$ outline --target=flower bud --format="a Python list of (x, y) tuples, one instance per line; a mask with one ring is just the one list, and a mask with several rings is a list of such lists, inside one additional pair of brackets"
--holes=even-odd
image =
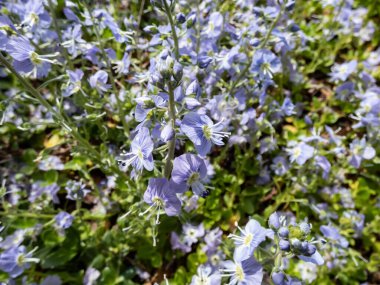
[(163, 60), (167, 60), (166, 59), (169, 55), (169, 51), (166, 49), (164, 50), (160, 53), (159, 58)]
[(196, 15), (194, 14), (190, 16), (187, 20), (186, 24), (187, 28), (190, 28), (195, 24), (196, 20)]
[(284, 251), (289, 251), (290, 249), (290, 245), (289, 241), (281, 239), (279, 242), (279, 248)]
[(183, 73), (183, 69), (182, 65), (178, 62), (177, 61), (174, 63), (173, 70), (173, 75), (174, 79), (178, 82), (182, 79)]
[(161, 134), (160, 136), (163, 142), (166, 142), (172, 139), (174, 135), (174, 131), (171, 125), (169, 124), (168, 124), (162, 129)]
[(294, 24), (292, 24), (289, 28), (291, 32), (297, 32), (301, 29), (300, 28), (298, 25)]
[(260, 40), (256, 38), (252, 39), (251, 39), (249, 43), (252, 47), (255, 47), (259, 46), (260, 42)]
[(284, 227), (281, 227), (278, 231), (279, 236), (282, 238), (287, 238), (289, 236), (289, 232), (288, 228)]
[(291, 240), (291, 244), (295, 249), (299, 250), (301, 247), (301, 241), (299, 239), (295, 238)]
[(203, 69), (207, 68), (210, 63), (212, 62), (213, 58), (208, 56), (199, 56), (198, 59), (198, 66)]
[(268, 223), (271, 228), (274, 229), (279, 229), (281, 225), (280, 222), (279, 217), (277, 213), (278, 212), (275, 212), (270, 215)]
[(311, 229), (310, 224), (306, 222), (301, 222), (299, 225), (299, 227), (302, 233), (306, 235), (308, 235), (310, 233)]
[(187, 88), (185, 92), (185, 95), (188, 96), (198, 96), (199, 91), (200, 87), (199, 84), (197, 80), (195, 80), (191, 82)]
[(164, 89), (165, 83), (163, 76), (160, 73), (156, 72), (155, 73), (151, 75), (150, 79), (152, 84), (157, 87), (161, 89)]
[(273, 272), (272, 275), (272, 280), (275, 285), (283, 285), (285, 280), (285, 274), (282, 272)]
[(185, 23), (186, 22), (186, 18), (184, 14), (182, 13), (178, 13), (176, 16), (177, 22), (181, 24)]
[(311, 256), (312, 255), (316, 252), (317, 249), (315, 245), (309, 243), (307, 247), (307, 255)]

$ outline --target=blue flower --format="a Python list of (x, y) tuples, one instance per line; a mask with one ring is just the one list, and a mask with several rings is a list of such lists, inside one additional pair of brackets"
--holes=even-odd
[(244, 229), (244, 230), (239, 227), (238, 228), (242, 234), (239, 236), (235, 234), (230, 234), (229, 237), (234, 240), (235, 246), (236, 246), (235, 251), (236, 255), (244, 259), (251, 257), (255, 249), (265, 240), (267, 236), (269, 237), (273, 237), (273, 231), (266, 229), (260, 225), (258, 221), (251, 219), (247, 224)]
[(12, 37), (7, 44), (6, 50), (14, 60), (13, 64), (16, 71), (23, 73), (29, 73), (33, 71), (34, 76), (38, 78), (42, 78), (46, 76), (50, 72), (51, 63), (57, 63), (49, 58), (55, 57), (55, 54), (49, 55), (40, 55), (35, 52), (35, 48), (31, 45), (29, 40), (24, 37)]
[(184, 240), (186, 244), (191, 245), (197, 243), (199, 238), (203, 237), (205, 234), (205, 232), (203, 224), (201, 223), (197, 226), (187, 223), (183, 225)]
[(5, 272), (6, 272), (13, 278), (17, 277), (23, 273), (25, 269), (29, 268), (31, 262), (39, 262), (39, 259), (32, 257), (33, 250), (27, 254), (25, 246), (17, 246), (9, 248), (0, 254), (0, 269)]
[(49, 275), (51, 276), (47, 276), (40, 284), (41, 285), (61, 285), (62, 283), (62, 282), (59, 276), (55, 275)]
[(209, 17), (209, 21), (207, 27), (204, 28), (201, 35), (209, 39), (212, 38), (212, 39), (217, 38), (221, 35), (223, 28), (223, 23), (224, 21), (223, 16), (221, 13), (217, 12), (213, 12)]
[(207, 266), (201, 265), (200, 265), (197, 270), (197, 275), (193, 275), (190, 285), (198, 285), (202, 284), (209, 285), (220, 285), (221, 283), (221, 277), (219, 273), (217, 272), (212, 272), (212, 268)]
[(89, 82), (91, 87), (97, 89), (100, 94), (101, 92), (101, 94), (105, 92), (110, 88), (110, 84), (107, 84), (108, 76), (108, 75), (105, 71), (101, 70), (100, 70), (90, 77)]
[(273, 229), (279, 229), (281, 225), (280, 222), (280, 218), (278, 214), (276, 213), (278, 212), (275, 212), (271, 214), (268, 221), (268, 225)]
[(0, 18), (0, 50), (6, 50), (6, 47), (9, 40), (7, 31), (8, 32), (9, 30), (11, 33), (16, 32), (16, 29), (9, 18), (9, 17), (5, 15), (1, 15)]
[(230, 133), (222, 131), (224, 127), (221, 121), (215, 124), (213, 122), (207, 115), (200, 115), (194, 112), (190, 112), (184, 116), (181, 125), (181, 129), (186, 135), (194, 144), (196, 149), (200, 155), (205, 156), (210, 152), (212, 144), (220, 145), (224, 145), (223, 138), (228, 137)]
[(332, 68), (332, 72), (330, 74), (332, 82), (333, 81), (338, 81), (338, 80), (342, 81), (346, 81), (349, 76), (353, 73), (357, 71), (357, 62), (356, 60), (352, 60), (352, 61), (346, 63), (340, 64), (334, 64)]
[(191, 82), (186, 89), (185, 94), (187, 96), (194, 96), (198, 98), (201, 94), (201, 88), (198, 81), (196, 80), (195, 80)]
[(281, 62), (279, 58), (272, 52), (268, 50), (264, 49), (261, 49), (256, 51), (253, 57), (251, 66), (250, 68), (251, 72), (253, 72), (257, 74), (259, 78), (263, 80), (272, 79), (273, 75), (274, 74), (279, 73), (281, 70)]
[(96, 284), (96, 280), (101, 276), (101, 274), (97, 269), (90, 267), (88, 267), (85, 273), (85, 275), (83, 279), (83, 285), (92, 285)]
[(45, 10), (44, 8), (43, 1), (37, 0), (30, 0), (25, 3), (26, 4), (20, 5), (20, 7), (19, 14), (22, 20), (22, 24), (28, 26), (32, 29), (32, 31), (36, 30), (37, 27), (41, 27), (46, 28), (50, 25), (51, 19), (49, 15)]
[(375, 149), (370, 145), (366, 143), (366, 138), (361, 138), (363, 139), (354, 139), (354, 140), (350, 145), (351, 156), (349, 162), (353, 167), (358, 168), (359, 168), (363, 159), (369, 160), (375, 157), (376, 153)]
[(347, 248), (349, 244), (346, 238), (342, 237), (337, 228), (331, 225), (327, 225), (327, 226), (324, 225), (320, 227), (320, 230), (325, 237), (331, 241), (335, 243), (339, 246), (345, 248)]
[(115, 62), (116, 66), (113, 68), (117, 74), (128, 74), (130, 65), (130, 55), (126, 52), (125, 52), (123, 57), (122, 60), (118, 61)]
[(120, 166), (121, 164), (123, 171), (131, 164), (135, 170), (141, 172), (144, 168), (149, 171), (152, 171), (154, 167), (153, 157), (152, 154), (154, 145), (149, 132), (148, 128), (142, 127), (137, 134), (133, 140), (131, 144), (130, 152), (120, 155), (125, 158), (117, 160)]
[(62, 170), (64, 169), (64, 165), (59, 157), (52, 155), (39, 162), (38, 167), (39, 169), (44, 171), (55, 170)]
[(324, 260), (320, 253), (318, 251), (314, 251), (316, 252), (310, 256), (298, 255), (296, 256), (302, 260), (306, 262), (310, 262), (315, 264), (318, 265), (322, 265), (324, 264)]
[(230, 281), (229, 281), (228, 285), (259, 285), (262, 283), (263, 275), (263, 269), (261, 265), (252, 257), (246, 259), (242, 259), (234, 252), (234, 261), (224, 261), (223, 264), (224, 269), (221, 269), (222, 277), (230, 277)]
[(218, 246), (222, 243), (222, 235), (223, 233), (218, 227), (214, 229), (209, 231), (207, 231), (209, 232), (205, 235), (204, 240), (206, 244), (203, 248), (204, 251), (207, 252), (212, 252), (216, 251)]
[(88, 189), (86, 189), (86, 185), (82, 182), (81, 181), (69, 180), (66, 184), (67, 195), (66, 198), (72, 200), (81, 200), (91, 191)]
[(76, 71), (67, 70), (67, 73), (69, 77), (69, 80), (67, 88), (63, 91), (63, 96), (66, 97), (67, 97), (78, 92), (80, 89), (81, 91), (81, 81), (83, 77), (84, 74), (82, 70), (78, 69), (74, 70)]
[(203, 69), (207, 68), (209, 64), (213, 61), (213, 58), (208, 56), (198, 56), (198, 66)]
[(56, 227), (59, 229), (66, 229), (70, 227), (71, 227), (72, 223), (74, 219), (74, 217), (68, 213), (63, 211), (61, 212), (59, 212), (55, 217)]
[(36, 181), (38, 182), (33, 183), (31, 189), (28, 200), (32, 203), (38, 198), (45, 194), (49, 195), (53, 202), (53, 203), (57, 204), (59, 203), (59, 199), (57, 195), (57, 194), (60, 189), (60, 187), (55, 183), (46, 186), (40, 181)]
[(204, 160), (197, 155), (189, 154), (184, 154), (180, 156), (175, 158), (173, 164), (173, 168), (171, 176), (172, 181), (175, 188), (177, 192), (182, 193), (191, 188), (194, 193), (199, 196), (203, 196), (207, 194), (207, 191), (202, 183), (206, 182), (207, 174), (207, 167)]
[(82, 39), (82, 34), (81, 25), (72, 25), (74, 26), (70, 27), (65, 31), (64, 32), (62, 36), (65, 41), (61, 45), (66, 48), (69, 54), (73, 56), (73, 59), (77, 57), (79, 53), (83, 48), (82, 48), (86, 43), (87, 42)]
[(313, 157), (315, 149), (307, 144), (303, 142), (297, 144), (293, 147), (292, 148), (288, 148), (287, 151), (290, 155), (290, 161), (292, 162), (296, 161), (299, 165), (303, 165), (306, 161)]
[(284, 156), (277, 156), (273, 159), (273, 163), (270, 167), (274, 172), (276, 175), (281, 176), (282, 176), (289, 171), (289, 166), (288, 162)]
[(282, 107), (281, 105), (281, 110), (285, 116), (290, 116), (296, 113), (295, 110), (294, 112), (295, 107), (290, 98), (286, 97), (284, 101)]
[(152, 207), (156, 208), (158, 213), (163, 208), (168, 216), (176, 216), (180, 214), (181, 208), (181, 202), (176, 195), (171, 186), (171, 183), (165, 178), (151, 178), (148, 185), (147, 189), (144, 194), (144, 201)]
[(322, 169), (323, 173), (322, 174), (322, 178), (326, 180), (328, 177), (331, 169), (331, 165), (327, 158), (324, 156), (316, 156), (315, 158), (315, 162), (317, 166), (318, 166)]

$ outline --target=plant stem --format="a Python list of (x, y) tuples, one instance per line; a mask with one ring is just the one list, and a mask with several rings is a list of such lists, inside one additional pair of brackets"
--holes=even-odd
[(61, 45), (63, 41), (62, 40), (62, 36), (61, 31), (58, 24), (54, 6), (52, 0), (48, 0), (49, 7), (52, 15), (53, 21), (53, 25), (58, 37), (58, 40), (64, 57), (70, 69), (73, 69), (73, 65), (72, 62), (69, 57), (66, 49), (63, 47)]
[(166, 13), (171, 27), (174, 44), (174, 51), (175, 57), (178, 61), (179, 55), (179, 51), (178, 38), (176, 32), (174, 23), (170, 8), (167, 2), (167, 0), (163, 0), (164, 5), (165, 7), (165, 11)]
[[(92, 145), (85, 139), (84, 139), (76, 129), (76, 126), (67, 119), (61, 114), (55, 110), (45, 98), (41, 95), (39, 91), (32, 86), (24, 77), (19, 74), (0, 52), (0, 63), (9, 69), (9, 71), (15, 75), (19, 81), (24, 87), (27, 92), (28, 92), (44, 106), (53, 116), (54, 120), (57, 124), (62, 126), (80, 145), (90, 153), (93, 158), (101, 164), (103, 164), (100, 153), (92, 147)], [(111, 165), (110, 167), (112, 171), (117, 173), (120, 175), (125, 177), (125, 175), (117, 166)]]
[[(164, 171), (164, 176), (169, 180), (171, 173), (173, 164), (172, 163), (174, 156), (176, 142), (175, 127), (176, 115), (175, 108), (174, 89), (171, 82), (169, 80), (168, 84), (169, 104), (169, 114), (170, 122), (172, 129), (174, 133), (173, 137), (168, 143), (168, 152), (165, 164)], [(179, 58), (179, 53), (178, 38), (176, 32), (174, 23), (171, 11), (171, 7), (168, 6), (167, 0), (163, 0), (165, 11), (167, 15), (171, 28), (174, 44), (174, 52), (176, 60), (180, 59)]]
[[(94, 30), (101, 52), (103, 58), (106, 62), (111, 83), (113, 92), (117, 101), (119, 117), (122, 124), (123, 125), (124, 133), (128, 138), (129, 135), (129, 129), (125, 119), (122, 106), (123, 104), (119, 97), (119, 95), (115, 82), (116, 81), (113, 75), (112, 67), (111, 62), (105, 50), (100, 34), (99, 30), (96, 24), (94, 25), (93, 26)], [(91, 11), (88, 7), (86, 7), (89, 12), (91, 19), (94, 20), (94, 18)]]
[[(258, 49), (265, 47), (265, 46), (269, 40), (273, 30), (277, 24), (280, 19), (285, 8), (286, 3), (287, 2), (283, 3), (279, 12), (276, 18), (272, 23), (266, 36), (263, 41), (259, 46)], [(240, 74), (239, 76), (234, 82), (231, 88), (229, 93), (232, 93), (236, 87), (245, 76), (249, 69), (252, 63), (252, 60), (253, 56), (249, 58), (249, 62)]]
[(164, 176), (169, 180), (170, 176), (172, 169), (172, 161), (174, 157), (175, 148), (176, 142), (175, 127), (176, 115), (175, 110), (175, 106), (174, 91), (172, 86), (171, 83), (168, 83), (169, 105), (169, 113), (170, 123), (172, 127), (172, 129), (174, 133), (173, 138), (169, 141), (168, 146), (168, 152), (164, 170)]

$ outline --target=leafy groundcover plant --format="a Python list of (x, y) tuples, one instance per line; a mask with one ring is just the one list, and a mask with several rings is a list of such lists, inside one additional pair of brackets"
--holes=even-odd
[(366, 0), (332, 0), (310, 1), (278, 0), (133, 0), (129, 1), (29, 0), (2, 0), (0, 4), (0, 218), (0, 284), (46, 285), (75, 284), (154, 284), (229, 285), (368, 284), (380, 284), (380, 39), (378, 2)]

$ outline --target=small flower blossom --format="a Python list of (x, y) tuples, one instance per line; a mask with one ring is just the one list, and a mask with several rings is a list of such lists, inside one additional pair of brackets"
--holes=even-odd
[(67, 88), (65, 89), (63, 93), (64, 97), (68, 97), (73, 94), (77, 93), (82, 87), (82, 81), (81, 83), (84, 74), (82, 70), (78, 69), (74, 70), (76, 71), (67, 70), (67, 73), (69, 77), (69, 80)]
[(250, 68), (252, 72), (256, 73), (259, 77), (259, 78), (263, 80), (266, 79), (272, 79), (274, 74), (279, 73), (281, 70), (281, 62), (279, 58), (272, 52), (268, 50), (264, 49), (255, 52), (255, 53), (252, 60), (252, 64)]
[(40, 161), (38, 166), (40, 170), (46, 171), (53, 170), (60, 170), (64, 169), (64, 165), (59, 157), (55, 156), (48, 156), (47, 158), (41, 161)]
[(96, 284), (96, 280), (101, 276), (101, 274), (97, 269), (90, 267), (86, 269), (85, 275), (83, 280), (83, 284), (86, 285), (94, 285)]
[(273, 231), (263, 228), (260, 223), (253, 219), (251, 219), (247, 224), (244, 229), (238, 227), (242, 235), (240, 236), (234, 234), (230, 234), (229, 237), (234, 240), (236, 248), (235, 253), (239, 256), (244, 259), (249, 258), (253, 253), (256, 248), (268, 237), (273, 237)]
[(68, 213), (63, 211), (59, 213), (55, 216), (56, 227), (59, 229), (67, 229), (71, 226), (74, 219), (74, 217)]
[(60, 189), (60, 187), (55, 183), (48, 185), (45, 186), (41, 181), (38, 181), (34, 183), (33, 182), (29, 196), (29, 201), (33, 203), (34, 202), (44, 194), (50, 196), (50, 197), (53, 202), (53, 203), (57, 204), (59, 203), (59, 199), (57, 195), (57, 194)]
[(333, 68), (332, 66), (332, 71), (330, 74), (332, 82), (333, 81), (338, 81), (338, 80), (342, 81), (346, 81), (349, 76), (356, 71), (357, 67), (357, 62), (356, 60), (352, 60), (352, 61), (346, 63), (340, 64), (334, 64)]
[(362, 138), (361, 140), (357, 139), (354, 140), (350, 145), (350, 149), (352, 154), (350, 158), (349, 163), (356, 168), (359, 168), (363, 159), (369, 160), (375, 157), (376, 153), (375, 149), (370, 145), (366, 143), (366, 139)]
[(317, 265), (312, 263), (307, 263), (301, 262), (297, 264), (296, 268), (299, 273), (300, 271), (301, 278), (302, 280), (308, 282), (306, 283), (310, 283), (314, 281), (317, 277), (318, 267)]
[(221, 121), (215, 124), (212, 121), (207, 115), (200, 115), (194, 112), (189, 112), (183, 119), (181, 125), (181, 129), (184, 134), (193, 142), (195, 147), (200, 155), (204, 156), (208, 154), (211, 150), (212, 144), (220, 145), (224, 145), (223, 138), (228, 137), (231, 133), (222, 131), (224, 127)]
[(121, 61), (115, 61), (115, 67), (113, 68), (117, 74), (128, 74), (130, 65), (130, 55), (127, 53), (125, 53)]
[(131, 143), (131, 148), (129, 153), (125, 153), (120, 156), (122, 157), (126, 157), (118, 160), (119, 165), (121, 165), (124, 171), (129, 165), (132, 165), (137, 172), (141, 172), (144, 168), (149, 171), (152, 171), (154, 166), (153, 158), (152, 154), (153, 150), (153, 142), (150, 135), (148, 128), (142, 127)]
[(100, 70), (90, 77), (89, 82), (91, 87), (96, 89), (101, 94), (105, 92), (110, 88), (110, 84), (107, 84), (108, 79), (108, 75), (105, 71), (101, 70)]
[(313, 157), (315, 149), (307, 144), (303, 142), (300, 143), (295, 145), (294, 147), (287, 149), (287, 151), (290, 155), (290, 161), (292, 162), (296, 161), (298, 165), (303, 165), (306, 161)]
[(51, 64), (57, 62), (49, 58), (56, 57), (56, 54), (48, 55), (40, 55), (35, 52), (35, 48), (33, 47), (28, 39), (24, 37), (12, 37), (7, 44), (6, 49), (10, 55), (14, 60), (13, 64), (16, 71), (23, 73), (29, 73), (33, 71), (33, 75), (38, 78), (46, 77), (50, 70)]
[(197, 155), (189, 154), (184, 154), (180, 156), (175, 158), (173, 164), (173, 169), (171, 177), (174, 186), (177, 192), (182, 193), (191, 188), (194, 193), (199, 196), (206, 196), (208, 193), (203, 184), (206, 182), (207, 176), (207, 167), (205, 161)]
[(190, 285), (220, 285), (221, 283), (221, 277), (219, 273), (217, 272), (213, 273), (211, 268), (202, 265), (198, 267), (197, 271), (197, 275), (193, 275)]
[(205, 232), (204, 228), (202, 223), (197, 226), (191, 225), (192, 224), (187, 224), (183, 225), (184, 241), (189, 245), (193, 244), (198, 242), (198, 239), (204, 236)]
[(31, 257), (34, 251), (27, 253), (25, 246), (17, 246), (9, 248), (0, 254), (0, 269), (5, 272), (6, 272), (13, 278), (17, 277), (23, 273), (25, 269), (29, 268), (31, 262), (39, 262), (39, 259)]
[(223, 262), (224, 269), (221, 270), (222, 274), (222, 277), (230, 277), (230, 281), (229, 281), (228, 285), (244, 285), (253, 284), (251, 285), (261, 284), (263, 277), (263, 269), (261, 265), (252, 257), (246, 259), (242, 259), (234, 252), (234, 261), (227, 261)]
[(83, 182), (79, 181), (69, 180), (66, 184), (67, 195), (66, 198), (72, 200), (81, 200), (90, 192), (92, 192), (88, 189), (86, 189), (86, 185)]
[(161, 209), (165, 210), (166, 214), (169, 216), (175, 216), (179, 215), (181, 208), (181, 203), (176, 194), (171, 187), (171, 183), (165, 178), (151, 178), (149, 181), (148, 187), (144, 195), (144, 201), (152, 207), (158, 208), (157, 209), (158, 214)]
[(324, 225), (320, 227), (320, 229), (323, 235), (329, 240), (333, 242), (337, 243), (338, 246), (345, 248), (347, 248), (349, 244), (346, 238), (345, 238), (339, 233), (338, 229), (331, 225), (327, 225), (327, 226)]

